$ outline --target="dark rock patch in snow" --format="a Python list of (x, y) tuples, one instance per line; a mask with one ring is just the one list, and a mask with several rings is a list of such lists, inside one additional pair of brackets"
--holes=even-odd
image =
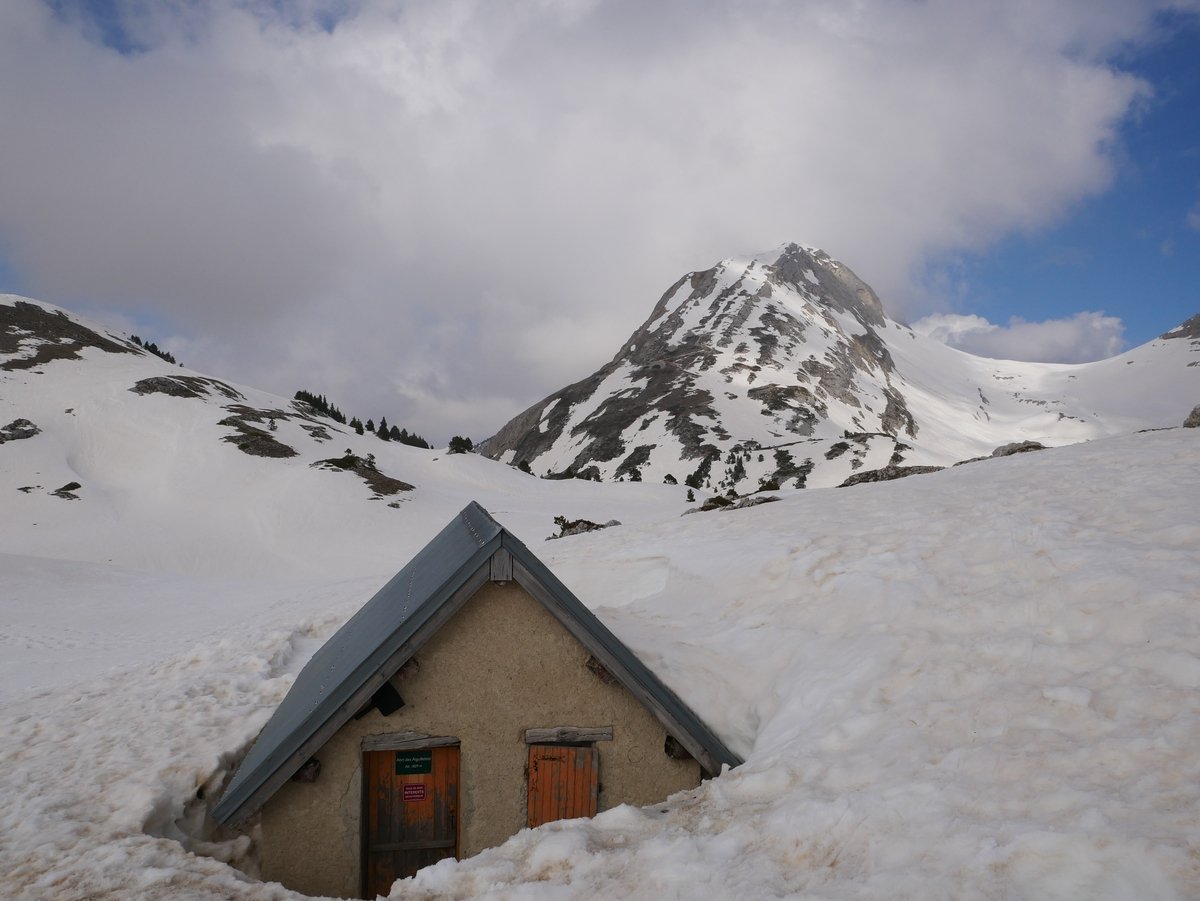
[(618, 520), (611, 520), (605, 523), (598, 523), (584, 519), (567, 520), (565, 516), (554, 516), (554, 522), (559, 528), (559, 534), (548, 536), (546, 540), (552, 540), (621, 525)]
[(614, 474), (619, 478), (627, 477), (634, 481), (641, 481), (641, 475), (640, 469), (648, 462), (651, 453), (656, 445), (638, 445), (621, 463)]
[(1160, 339), (1176, 339), (1181, 338), (1195, 340), (1200, 340), (1200, 314), (1196, 314), (1175, 328), (1161, 335)]
[(953, 463), (954, 467), (986, 460), (1047, 449), (1044, 445), (1036, 441), (1028, 440), (1008, 444), (997, 447), (990, 455), (975, 457)]
[(244, 396), (230, 386), (217, 380), (198, 376), (172, 375), (151, 377), (139, 380), (129, 391), (141, 395), (159, 393), (174, 397), (189, 398), (198, 398), (209, 396), (215, 391), (232, 400), (243, 400)]
[(996, 458), (1046, 449), (1045, 445), (1039, 442), (1030, 440), (1015, 442), (998, 447), (992, 452), (991, 457)]
[(305, 430), (315, 441), (327, 441), (332, 440), (332, 437), (324, 426), (312, 425), (302, 423), (301, 428)]
[(30, 438), (40, 433), (40, 429), (28, 419), (18, 418), (0, 429), (0, 444), (5, 442)]
[(1188, 428), (1200, 428), (1200, 405), (1197, 405), (1186, 418), (1183, 423), (1183, 427)]
[(124, 343), (110, 337), (103, 336), (70, 318), (61, 311), (51, 311), (33, 303), (18, 301), (12, 305), (0, 304), (0, 357), (17, 355), (0, 363), (0, 369), (9, 371), (30, 369), (54, 360), (79, 359), (81, 350), (86, 347), (94, 347), (110, 353), (142, 353), (135, 345)]
[(53, 496), (65, 499), (71, 500), (80, 499), (76, 493), (82, 487), (80, 483), (76, 481), (71, 481), (58, 489), (49, 493)]
[(830, 446), (825, 453), (826, 460), (832, 460), (837, 458), (850, 448), (849, 444), (844, 441), (839, 441)]
[(889, 465), (882, 468), (854, 474), (841, 483), (838, 487), (850, 487), (858, 484), (888, 481), (916, 475), (941, 471), (945, 467), (935, 466), (903, 466)]
[(321, 460), (310, 465), (315, 468), (350, 472), (360, 477), (375, 493), (378, 497), (394, 495), (402, 492), (414, 490), (414, 486), (410, 484), (386, 475), (378, 470), (373, 455), (369, 454), (365, 458), (357, 456), (348, 450), (343, 457)]
[(812, 473), (815, 463), (810, 459), (806, 459), (801, 463), (797, 464), (789, 451), (778, 447), (773, 451), (776, 468), (769, 479), (782, 486), (790, 479), (795, 479), (794, 488), (805, 488), (808, 475)]
[(905, 432), (909, 437), (916, 437), (917, 431), (917, 425), (902, 396), (892, 386), (883, 390), (887, 401), (881, 420), (882, 429), (889, 435), (898, 436), (901, 431)]
[(234, 434), (224, 436), (221, 440), (235, 444), (239, 450), (250, 455), (274, 458), (285, 458), (297, 456), (297, 452), (289, 446), (279, 441), (267, 431), (253, 424), (268, 423), (273, 426), (276, 420), (289, 418), (282, 410), (261, 411), (244, 405), (236, 404), (224, 408), (234, 414), (221, 420), (218, 424), (231, 427), (236, 430)]
[(250, 426), (240, 426), (236, 434), (224, 436), (221, 440), (235, 444), (239, 450), (250, 455), (273, 458), (285, 458), (297, 456), (297, 452), (291, 447), (280, 442), (268, 433)]
[(737, 499), (721, 495), (715, 495), (706, 500), (698, 507), (687, 510), (681, 515), (687, 515), (700, 512), (709, 512), (715, 510), (728, 511), (742, 509), (778, 501), (781, 499), (772, 495), (760, 495)]

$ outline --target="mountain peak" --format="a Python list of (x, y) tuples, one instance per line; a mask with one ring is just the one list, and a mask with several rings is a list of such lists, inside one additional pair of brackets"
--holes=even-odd
[[(650, 315), (603, 368), (526, 409), (484, 444), (484, 454), (507, 462), (528, 464), (538, 475), (665, 481), (744, 493), (765, 486), (797, 487), (837, 485), (859, 472), (901, 465), (942, 465), (985, 456), (998, 446), (1026, 440), (1059, 445), (1139, 428), (1178, 423), (1188, 411), (1200, 371), (1184, 342), (1169, 342), (1136, 370), (1104, 361), (1079, 367), (987, 360), (956, 351), (887, 319), (880, 298), (849, 267), (817, 248), (792, 242), (756, 254), (730, 257), (706, 270), (687, 273), (662, 295)], [(1111, 386), (1138, 383), (1142, 403), (1124, 405)], [(1198, 328), (1191, 320), (1163, 337), (1190, 335)]]
[(722, 262), (720, 266), (748, 274), (756, 270), (763, 272), (767, 280), (776, 287), (789, 288), (835, 310), (853, 315), (864, 325), (879, 326), (885, 322), (884, 308), (876, 293), (846, 265), (819, 248), (794, 242), (790, 242), (744, 257), (732, 257)]

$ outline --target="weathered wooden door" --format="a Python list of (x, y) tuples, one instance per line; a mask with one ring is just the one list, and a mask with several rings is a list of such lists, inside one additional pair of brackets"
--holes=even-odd
[(560, 745), (530, 744), (529, 749), (528, 802), (528, 826), (533, 827), (558, 819), (594, 816), (597, 810), (599, 779), (598, 753), (594, 745)]
[(363, 754), (364, 795), (363, 841), (364, 895), (369, 898), (387, 894), (395, 879), (411, 876), (420, 868), (458, 854), (458, 813), (459, 747), (441, 747), (432, 749), (368, 751)]

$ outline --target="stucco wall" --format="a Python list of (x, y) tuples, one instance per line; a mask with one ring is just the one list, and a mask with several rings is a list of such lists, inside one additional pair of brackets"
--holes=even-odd
[(590, 653), (517, 584), (488, 584), (415, 656), (418, 665), (392, 681), (407, 705), (386, 719), (376, 711), (343, 727), (318, 754), (322, 771), (316, 783), (287, 783), (262, 809), (262, 861), (264, 877), (311, 894), (353, 897), (360, 893), (361, 737), (408, 730), (461, 739), (460, 856), (469, 856), (501, 842), (524, 827), (526, 819), (525, 729), (565, 725), (613, 727), (613, 741), (600, 741), (600, 810), (623, 803), (652, 804), (675, 792), (699, 784), (701, 773), (696, 761), (675, 761), (663, 754), (665, 731), (630, 693), (618, 684), (607, 685), (584, 667)]

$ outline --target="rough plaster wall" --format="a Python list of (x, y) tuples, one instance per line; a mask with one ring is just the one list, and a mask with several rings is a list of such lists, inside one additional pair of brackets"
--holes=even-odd
[(413, 730), (461, 739), (460, 856), (469, 856), (501, 842), (524, 827), (526, 820), (525, 729), (565, 725), (614, 727), (614, 740), (597, 743), (600, 757), (600, 811), (622, 803), (647, 805), (700, 783), (700, 766), (694, 761), (673, 761), (663, 753), (665, 730), (620, 684), (606, 685), (584, 667), (589, 653), (536, 601), (515, 584), (486, 584), (416, 656), (417, 665), (392, 681), (408, 706), (386, 718), (375, 712), (342, 728), (317, 755), (323, 767), (316, 783), (287, 783), (263, 809), (263, 877), (315, 895), (355, 896), (360, 892), (361, 738), (368, 735)]

